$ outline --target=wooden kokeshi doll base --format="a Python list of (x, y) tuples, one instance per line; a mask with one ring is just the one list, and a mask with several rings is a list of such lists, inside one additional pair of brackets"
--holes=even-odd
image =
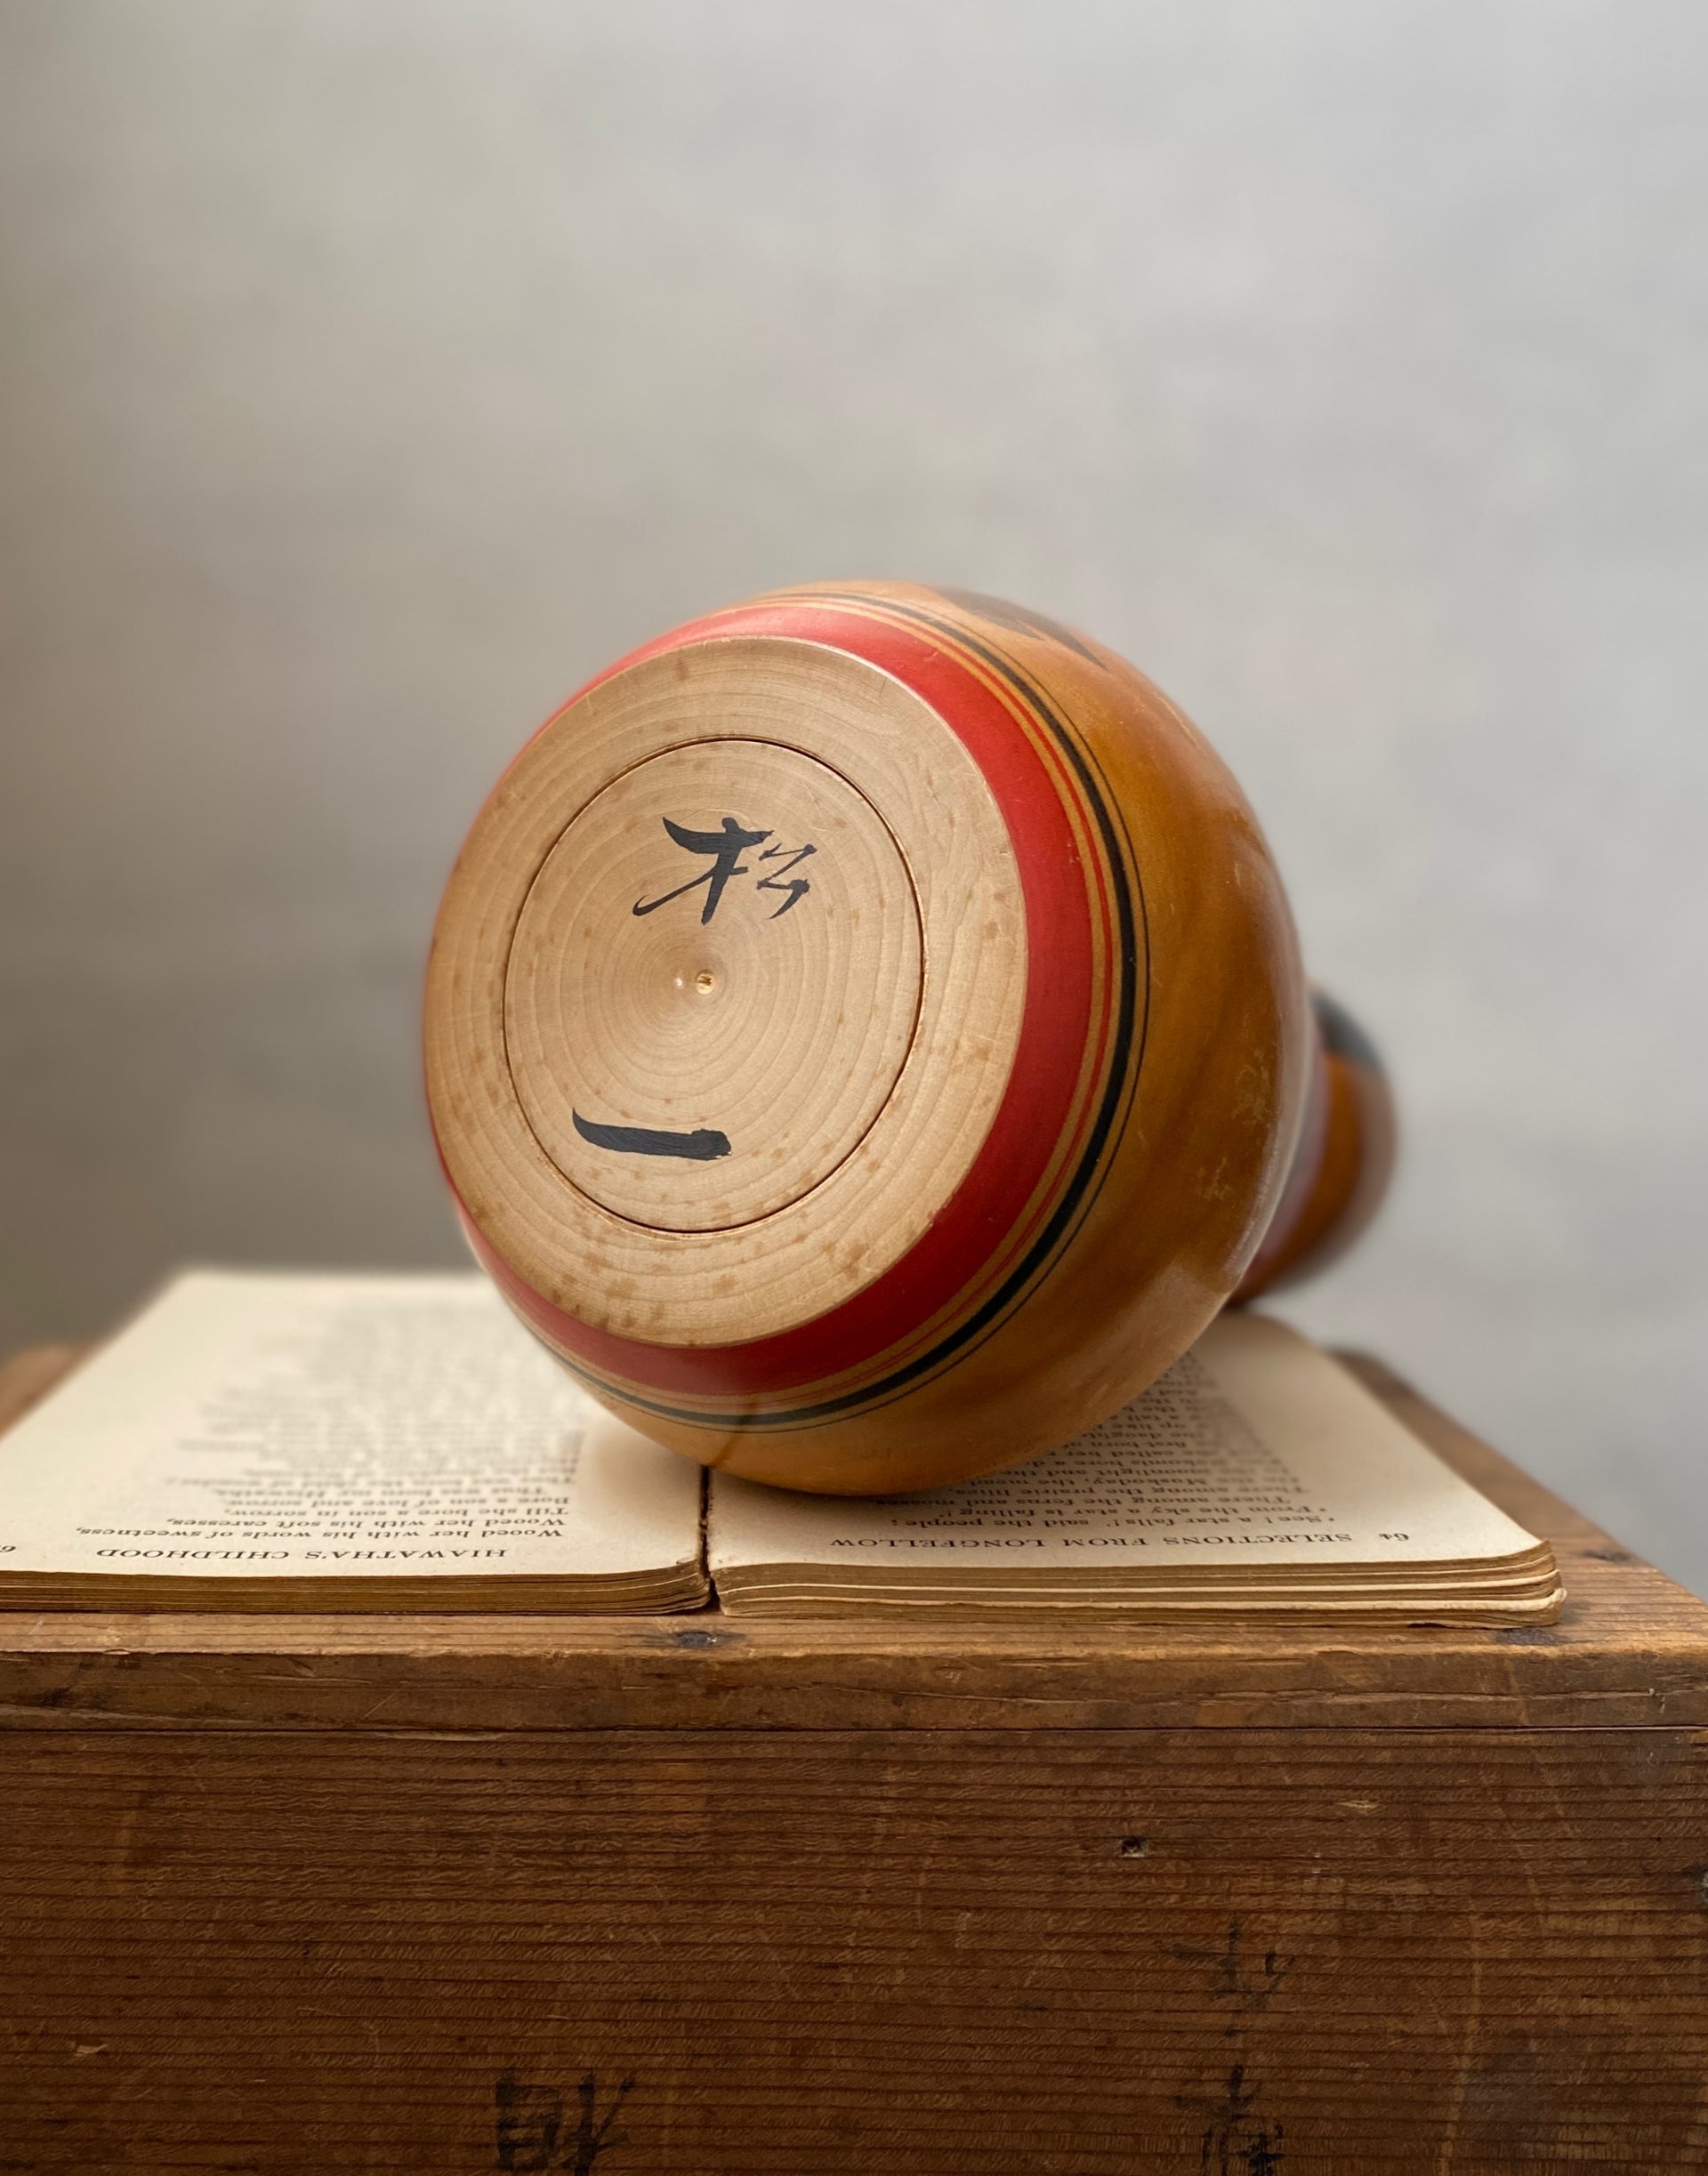
[(616, 2176), (1133, 2176), (1134, 2171), (1503, 2176), (1522, 2169), (1679, 2172), (1707, 2166), (1708, 1610), (1391, 1382), (1384, 1392), (1407, 1421), (1558, 1551), (1571, 1598), (1556, 1628), (1517, 1631), (893, 1629), (670, 1619), (17, 1616), (4, 1622), (0, 2166), (29, 2171), (453, 2172), (555, 2169)]

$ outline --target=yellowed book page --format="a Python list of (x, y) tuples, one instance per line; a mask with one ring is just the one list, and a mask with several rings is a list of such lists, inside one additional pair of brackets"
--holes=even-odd
[(0, 1594), (12, 1576), (59, 1574), (222, 1580), (598, 1578), (662, 1575), (698, 1562), (701, 1545), (701, 1470), (606, 1415), (511, 1315), (487, 1280), (477, 1275), (342, 1276), (192, 1271), (178, 1279), (121, 1334), (0, 1440)]
[(1010, 1471), (913, 1496), (839, 1500), (771, 1490), (714, 1474), (709, 1496), (708, 1564), (713, 1581), (762, 1564), (881, 1570), (883, 1579), (1007, 1579), (1072, 1570), (1100, 1579), (1168, 1579), (1213, 1567), (1253, 1572), (1275, 1566), (1420, 1566), (1506, 1559), (1536, 1549), (1535, 1539), (1462, 1480), (1317, 1347), (1276, 1320), (1253, 1314), (1221, 1317), (1187, 1356), (1130, 1406), (1055, 1454)]
[(1139, 1586), (1111, 1592), (972, 1589), (953, 1584), (877, 1590), (858, 1587), (802, 1590), (736, 1586), (724, 1600), (728, 1614), (798, 1621), (818, 1618), (858, 1622), (881, 1615), (890, 1622), (1132, 1624), (1277, 1622), (1349, 1625), (1377, 1624), (1511, 1626), (1551, 1623), (1559, 1616), (1560, 1589), (1533, 1596), (1374, 1596), (1362, 1601), (1266, 1590), (1258, 1594), (1207, 1598), (1159, 1594)]

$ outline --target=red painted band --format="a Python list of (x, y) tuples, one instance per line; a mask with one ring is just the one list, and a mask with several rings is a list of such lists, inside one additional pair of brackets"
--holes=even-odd
[[(691, 624), (642, 648), (589, 684), (590, 688), (651, 657), (704, 641), (758, 634), (814, 642), (866, 659), (914, 689), (956, 734), (979, 767), (1002, 812), (1015, 852), (1027, 919), (1027, 992), (1011, 1076), (987, 1134), (962, 1184), (911, 1250), (870, 1285), (829, 1313), (768, 1338), (713, 1348), (678, 1348), (616, 1336), (564, 1312), (525, 1283), (463, 1217), (477, 1254), (510, 1301), (550, 1341), (620, 1388), (623, 1382), (719, 1403), (764, 1406), (768, 1396), (823, 1382), (884, 1358), (964, 1294), (970, 1301), (1048, 1214), (1055, 1190), (1031, 1201), (1053, 1157), (1068, 1148), (1057, 1172), (1067, 1172), (1089, 1122), (1112, 1030), (1108, 963), (1113, 933), (1107, 876), (1094, 850), (1084, 866), (1062, 796), (1074, 789), (1060, 759), (1026, 731), (1004, 700), (963, 659), (911, 628), (863, 611), (801, 600), (777, 600)], [(1096, 1060), (1080, 1094), (1081, 1064), (1089, 1041)]]

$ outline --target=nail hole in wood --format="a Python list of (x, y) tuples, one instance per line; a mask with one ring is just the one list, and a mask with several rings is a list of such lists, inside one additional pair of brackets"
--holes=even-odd
[(1119, 1848), (1119, 1855), (1124, 1858), (1138, 1858), (1146, 1855), (1148, 1849), (1148, 1838), (1142, 1835), (1133, 1835), (1122, 1839)]

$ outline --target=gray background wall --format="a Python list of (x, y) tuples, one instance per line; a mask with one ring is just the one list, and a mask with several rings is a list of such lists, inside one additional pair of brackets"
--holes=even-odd
[(1313, 966), (1386, 1044), (1406, 1101), (1406, 1171), (1380, 1236), (1293, 1311), (1317, 1331), (1371, 1343), (1680, 1575), (1708, 1585), (1701, 1408), (1704, 874), (1708, 360), (1708, 16), (1688, 0), (600, 0), (548, 6), (516, 0), (6, 0), (0, 12), (4, 672), (0, 719), (0, 1342), (98, 1328), (179, 1258), (426, 1264), (458, 1258), (423, 1132), (415, 1049), (417, 975), (438, 888), (464, 824), (520, 737), (581, 677), (655, 629), (767, 584), (858, 572), (914, 574), (1005, 592), (1081, 623), (1140, 661), (1210, 730), (1249, 786), (1288, 874)]

